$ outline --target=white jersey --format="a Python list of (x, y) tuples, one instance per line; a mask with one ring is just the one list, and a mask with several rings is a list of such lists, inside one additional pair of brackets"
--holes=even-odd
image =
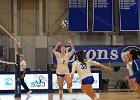
[(133, 75), (133, 71), (131, 67), (132, 67), (132, 62), (130, 62), (126, 64), (128, 70), (130, 75)]
[(20, 61), (20, 71), (23, 71), (23, 69), (26, 69), (26, 64), (25, 60), (21, 60), (23, 61)]
[(61, 53), (54, 51), (55, 57), (56, 55), (57, 62), (57, 66), (56, 73), (59, 74), (69, 74), (68, 63), (70, 58), (74, 52), (75, 51), (72, 51), (68, 53), (67, 53), (64, 55), (61, 54)]
[(76, 70), (78, 74), (81, 82), (82, 82), (83, 79), (89, 76), (92, 76), (91, 70), (91, 66), (95, 66), (93, 65), (98, 66), (99, 64), (99, 63), (95, 61), (87, 60), (85, 60), (85, 63), (82, 63), (77, 60), (74, 62), (73, 62), (72, 66), (72, 70), (71, 74), (74, 74)]

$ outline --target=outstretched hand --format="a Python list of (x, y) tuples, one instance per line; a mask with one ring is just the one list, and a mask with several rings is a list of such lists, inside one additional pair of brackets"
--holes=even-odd
[(106, 67), (105, 70), (111, 72), (113, 71), (113, 69), (108, 67)]

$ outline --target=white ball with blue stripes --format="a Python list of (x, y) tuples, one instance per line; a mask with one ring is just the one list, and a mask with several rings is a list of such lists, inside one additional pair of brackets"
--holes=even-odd
[(68, 21), (66, 20), (62, 20), (61, 25), (62, 28), (66, 28), (68, 24)]

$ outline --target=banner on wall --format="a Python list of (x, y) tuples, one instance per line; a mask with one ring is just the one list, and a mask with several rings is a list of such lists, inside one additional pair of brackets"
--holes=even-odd
[[(72, 89), (81, 89), (81, 85), (79, 77), (77, 73), (75, 73), (72, 81)], [(99, 89), (100, 81), (99, 77), (99, 73), (92, 73), (92, 74), (94, 78), (94, 84), (92, 84), (92, 87), (94, 87), (94, 89)], [(53, 85), (52, 89), (59, 89), (57, 78), (57, 75), (56, 74), (52, 74), (52, 87)], [(67, 89), (67, 85), (65, 81), (64, 80), (63, 87), (65, 89)]]
[[(116, 62), (123, 62), (123, 58), (127, 51), (128, 51), (134, 48), (140, 50), (140, 46), (75, 46), (75, 50), (77, 51), (80, 50), (84, 50), (85, 53), (84, 54), (85, 57), (89, 59), (97, 61), (101, 63)], [(72, 62), (76, 60), (75, 54), (74, 53), (70, 59), (70, 62)], [(55, 55), (53, 55), (53, 63), (57, 63)], [(71, 51), (71, 47), (66, 47), (68, 53), (68, 51)]]
[(92, 27), (93, 31), (100, 32), (106, 32), (104, 31), (108, 32), (112, 32), (113, 30), (113, 0), (94, 0), (93, 5), (93, 29)]
[(119, 0), (120, 6), (120, 30), (123, 31), (136, 31), (140, 30), (140, 25), (139, 20), (140, 22), (139, 17), (140, 19), (139, 12), (139, 8), (140, 4), (139, 6), (139, 0)]
[(68, 5), (68, 14), (69, 12), (68, 17), (69, 24), (68, 27), (68, 31), (71, 32), (87, 32), (88, 30), (88, 0), (69, 0)]
[[(30, 89), (48, 89), (48, 74), (27, 74), (26, 73), (25, 78), (24, 80), (27, 85)], [(15, 90), (15, 75), (14, 74), (10, 74), (4, 75), (6, 74), (0, 74), (0, 84), (1, 82), (0, 87), (1, 87), (0, 90)], [(23, 89), (23, 87), (20, 88)]]

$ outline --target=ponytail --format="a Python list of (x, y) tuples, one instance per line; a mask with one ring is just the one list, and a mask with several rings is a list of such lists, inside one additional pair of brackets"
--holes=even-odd
[(133, 60), (140, 59), (140, 51), (136, 50), (131, 50), (130, 53), (131, 54), (134, 56), (132, 58)]

